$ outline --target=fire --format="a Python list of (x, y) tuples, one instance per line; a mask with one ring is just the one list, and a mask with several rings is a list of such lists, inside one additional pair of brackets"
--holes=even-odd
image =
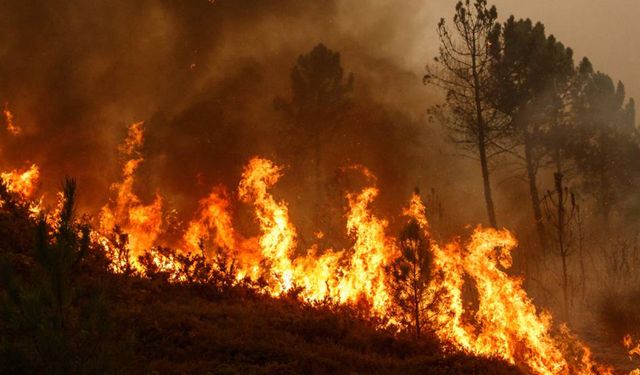
[(40, 176), (40, 171), (37, 165), (32, 164), (31, 167), (25, 170), (12, 170), (14, 171), (0, 173), (0, 178), (5, 187), (8, 192), (13, 194), (17, 197), (19, 201), (26, 205), (32, 218), (38, 218), (42, 213), (44, 196), (36, 199), (35, 195), (38, 189)]
[[(353, 245), (342, 250), (322, 249), (315, 244), (301, 254), (296, 229), (290, 218), (287, 203), (274, 197), (270, 191), (283, 175), (283, 168), (264, 158), (252, 158), (243, 171), (238, 187), (238, 196), (242, 202), (252, 204), (261, 234), (255, 238), (243, 238), (233, 227), (230, 195), (220, 186), (199, 202), (199, 209), (182, 236), (183, 248), (176, 253), (167, 252), (158, 244), (163, 228), (163, 199), (158, 193), (150, 204), (144, 204), (133, 190), (137, 168), (144, 161), (140, 151), (144, 141), (144, 123), (131, 124), (126, 140), (120, 150), (125, 160), (120, 182), (113, 184), (115, 198), (101, 209), (99, 230), (91, 232), (92, 241), (103, 246), (111, 258), (113, 271), (122, 273), (128, 263), (139, 271), (143, 270), (141, 258), (158, 272), (166, 273), (174, 283), (188, 280), (178, 272), (183, 266), (179, 254), (198, 254), (209, 245), (230, 251), (237, 257), (238, 279), (265, 280), (267, 293), (277, 297), (292, 290), (306, 302), (327, 301), (343, 304), (364, 304), (372, 315), (383, 317), (393, 323), (390, 286), (385, 268), (400, 255), (394, 238), (386, 234), (388, 222), (372, 213), (371, 206), (378, 194), (373, 173), (360, 166), (349, 168), (361, 172), (371, 184), (360, 191), (347, 194), (348, 208), (345, 234), (351, 238)], [(467, 242), (457, 239), (443, 245), (430, 240), (433, 259), (428, 295), (435, 303), (430, 305), (431, 325), (439, 339), (453, 349), (488, 357), (497, 357), (538, 374), (607, 374), (613, 371), (594, 362), (590, 349), (564, 326), (555, 329), (549, 314), (538, 312), (523, 288), (521, 280), (506, 273), (512, 263), (512, 251), (517, 248), (517, 241), (509, 231), (477, 227)], [(7, 188), (26, 202), (34, 198), (39, 174), (37, 165), (27, 170), (7, 172), (0, 175)], [(415, 193), (403, 213), (416, 220), (429, 239), (429, 224), (421, 198)], [(469, 279), (477, 294), (475, 307), (470, 306), (465, 299), (464, 286)], [(640, 355), (640, 345), (634, 346), (630, 335), (623, 340), (631, 355)], [(55, 226), (58, 209), (46, 217)], [(322, 239), (322, 232), (317, 230), (315, 238)]]
[(37, 165), (33, 164), (28, 169), (20, 171), (21, 170), (15, 170), (8, 172), (1, 173), (0, 177), (8, 191), (16, 194), (23, 200), (33, 199), (37, 190), (40, 175), (40, 171)]
[[(303, 256), (294, 257), (297, 243), (296, 230), (290, 220), (286, 203), (277, 201), (268, 191), (282, 175), (282, 168), (265, 159), (253, 158), (245, 169), (239, 187), (239, 197), (246, 202), (252, 202), (256, 210), (256, 216), (262, 232), (258, 242), (261, 256), (257, 261), (266, 265), (274, 277), (270, 284), (270, 290), (274, 296), (289, 290), (295, 286), (301, 289), (300, 293), (303, 299), (313, 301), (328, 299), (340, 303), (355, 303), (364, 298), (371, 306), (374, 313), (386, 314), (389, 297), (386, 284), (384, 267), (393, 257), (395, 251), (391, 241), (385, 235), (386, 221), (378, 218), (370, 213), (369, 206), (378, 193), (376, 188), (370, 187), (357, 194), (351, 194), (347, 196), (350, 208), (347, 220), (347, 234), (354, 239), (354, 245), (352, 249), (337, 251), (326, 249), (321, 254), (316, 244)], [(243, 274), (255, 274), (254, 269), (244, 269)]]
[[(634, 340), (630, 334), (626, 334), (623, 338), (623, 345), (627, 350), (628, 355), (631, 360), (635, 356), (640, 356), (640, 342), (637, 342), (634, 346)], [(640, 375), (640, 369), (638, 368), (631, 371), (628, 375)]]
[(634, 346), (633, 337), (632, 339), (631, 335), (628, 334), (623, 337), (623, 343), (624, 347), (628, 350), (628, 353), (630, 357), (634, 356), (640, 356), (640, 342), (638, 343)]
[(14, 120), (14, 116), (8, 107), (8, 103), (5, 103), (3, 111), (4, 119), (5, 117), (6, 128), (9, 133), (15, 136), (15, 135), (19, 135), (22, 131), (20, 127), (15, 124)]
[(378, 218), (370, 213), (369, 206), (378, 193), (377, 188), (369, 187), (357, 195), (349, 194), (348, 198), (350, 211), (347, 221), (347, 229), (349, 234), (355, 238), (355, 242), (352, 255), (349, 262), (350, 269), (345, 273), (345, 277), (339, 282), (340, 294), (340, 302), (354, 302), (358, 298), (365, 296), (371, 300), (374, 311), (381, 313), (385, 311), (389, 301), (389, 296), (386, 285), (384, 267), (396, 256), (396, 251), (392, 243), (385, 235), (386, 221)]
[[(563, 326), (558, 337), (552, 336), (552, 322), (549, 314), (536, 312), (536, 308), (522, 287), (520, 280), (510, 276), (505, 272), (512, 264), (511, 252), (518, 244), (511, 233), (505, 230), (486, 229), (479, 226), (474, 232), (469, 242), (463, 245), (455, 241), (442, 247), (432, 244), (434, 258), (433, 279), (428, 291), (433, 298), (441, 298), (433, 311), (436, 334), (457, 349), (485, 356), (497, 356), (511, 363), (524, 365), (532, 372), (538, 374), (559, 374), (568, 372), (583, 374), (599, 374), (610, 373), (610, 369), (598, 365), (592, 360), (590, 350)], [(473, 280), (478, 296), (478, 305), (475, 311), (468, 311), (463, 300), (464, 274)], [(415, 218), (424, 230), (429, 231), (423, 204), (415, 194), (409, 208), (405, 213)]]
[(112, 189), (116, 192), (115, 201), (111, 202), (103, 207), (100, 213), (100, 232), (105, 233), (112, 232), (117, 225), (128, 235), (129, 246), (131, 253), (130, 260), (135, 267), (139, 269), (138, 257), (155, 245), (157, 239), (160, 234), (163, 221), (162, 209), (164, 204), (162, 198), (158, 193), (151, 204), (145, 205), (133, 191), (135, 173), (138, 167), (143, 161), (140, 150), (144, 140), (144, 122), (136, 122), (129, 127), (128, 134), (124, 144), (120, 149), (121, 154), (127, 159), (123, 167), (122, 180), (112, 185)]
[(198, 218), (191, 221), (184, 236), (185, 247), (189, 251), (194, 252), (200, 249), (201, 241), (205, 242), (210, 240), (210, 232), (215, 230), (215, 235), (212, 240), (215, 246), (232, 250), (236, 248), (236, 237), (229, 211), (230, 203), (224, 188), (216, 187), (208, 197), (201, 200)]
[(290, 222), (286, 203), (277, 201), (266, 191), (276, 183), (282, 175), (282, 169), (266, 159), (254, 158), (249, 163), (243, 173), (239, 188), (239, 197), (246, 202), (253, 202), (259, 224), (263, 233), (259, 240), (260, 247), (262, 255), (276, 280), (272, 288), (273, 293), (277, 295), (290, 289), (293, 285), (293, 265), (291, 259), (291, 254), (296, 244), (296, 232)]

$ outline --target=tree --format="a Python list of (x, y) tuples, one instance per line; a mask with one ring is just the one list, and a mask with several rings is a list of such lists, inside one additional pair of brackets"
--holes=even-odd
[(489, 8), (486, 0), (464, 0), (457, 3), (453, 20), (454, 30), (452, 34), (443, 17), (438, 24), (438, 33), (440, 41), (439, 55), (435, 58), (436, 66), (427, 66), (427, 73), (424, 77), (424, 83), (430, 83), (444, 90), (446, 95), (444, 104), (433, 107), (431, 112), (440, 119), (450, 131), (451, 137), (454, 142), (478, 153), (483, 180), (484, 196), (490, 225), (496, 227), (496, 217), (491, 188), (489, 161), (491, 147), (501, 135), (502, 123), (500, 113), (491, 105), (491, 83), (489, 37), (497, 18), (497, 9), (493, 6)]
[(299, 150), (312, 150), (312, 156), (315, 196), (315, 223), (319, 222), (319, 206), (321, 202), (321, 167), (322, 147), (337, 125), (340, 117), (350, 105), (350, 97), (353, 90), (353, 74), (345, 76), (341, 63), (340, 54), (329, 49), (323, 44), (318, 44), (307, 54), (300, 55), (291, 72), (291, 97), (289, 101), (278, 97), (275, 102), (276, 108), (284, 112), (293, 123), (295, 132), (294, 145)]
[(112, 339), (112, 330), (101, 295), (82, 277), (81, 264), (90, 251), (88, 226), (77, 223), (74, 217), (75, 194), (76, 186), (74, 180), (67, 180), (64, 186), (64, 202), (55, 231), (52, 235), (44, 219), (39, 220), (28, 270), (19, 273), (5, 258), (0, 269), (0, 334), (0, 373), (46, 373), (53, 374), (118, 372), (118, 367), (123, 367), (126, 358)]
[[(573, 73), (573, 52), (551, 36), (546, 36), (544, 26), (540, 23), (532, 24), (531, 20), (516, 20), (512, 15), (501, 27), (497, 27), (493, 30), (489, 39), (492, 57), (491, 71), (495, 85), (495, 105), (497, 109), (508, 116), (508, 144), (501, 146), (522, 161), (525, 167), (534, 219), (538, 236), (543, 250), (547, 248), (541, 203), (537, 183), (538, 171), (549, 151), (549, 146), (558, 146), (555, 151), (561, 152), (564, 143), (561, 118)], [(551, 131), (560, 142), (554, 143), (545, 142)], [(561, 161), (559, 152), (553, 155), (560, 166)], [(556, 173), (564, 173), (561, 169)]]
[(422, 331), (424, 316), (429, 304), (427, 293), (428, 284), (430, 280), (430, 270), (432, 259), (430, 248), (430, 239), (425, 237), (417, 221), (413, 218), (404, 228), (399, 237), (400, 256), (390, 264), (388, 271), (391, 277), (391, 283), (392, 297), (401, 320), (414, 329), (415, 337), (419, 338)]
[(580, 64), (579, 71), (580, 88), (576, 100), (576, 120), (580, 124), (575, 138), (580, 141), (575, 143), (572, 149), (572, 156), (575, 160), (583, 191), (594, 197), (596, 205), (596, 210), (602, 221), (605, 231), (609, 231), (609, 223), (612, 211), (622, 206), (625, 197), (638, 188), (638, 178), (640, 174), (638, 163), (640, 156), (640, 135), (635, 124), (635, 104), (633, 99), (627, 100), (624, 85), (620, 81), (616, 86), (608, 75), (594, 71), (590, 62), (585, 58)]

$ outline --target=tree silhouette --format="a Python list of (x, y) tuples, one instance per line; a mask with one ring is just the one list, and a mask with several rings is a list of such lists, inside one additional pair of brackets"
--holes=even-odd
[(616, 86), (608, 75), (594, 71), (590, 62), (586, 59), (581, 62), (579, 69), (579, 79), (581, 84), (576, 101), (576, 120), (580, 125), (577, 129), (576, 138), (578, 142), (574, 143), (572, 150), (577, 169), (580, 175), (582, 188), (595, 198), (596, 210), (602, 220), (606, 232), (609, 230), (609, 223), (612, 210), (620, 206), (628, 194), (638, 188), (638, 179), (640, 172), (638, 165), (640, 136), (635, 124), (635, 103), (633, 99), (627, 100), (624, 85), (620, 81)]
[(341, 63), (340, 54), (329, 49), (323, 44), (318, 44), (309, 53), (300, 55), (291, 72), (291, 96), (289, 100), (276, 97), (275, 104), (277, 109), (285, 113), (294, 125), (292, 146), (299, 152), (305, 150), (311, 150), (311, 160), (313, 167), (315, 202), (316, 208), (314, 213), (316, 225), (319, 220), (319, 206), (321, 202), (321, 169), (322, 147), (337, 126), (340, 116), (345, 113), (351, 102), (351, 94), (353, 90), (353, 74), (345, 76)]
[[(0, 372), (65, 374), (117, 372), (127, 359), (117, 344), (112, 341), (112, 329), (101, 294), (82, 280), (81, 264), (90, 251), (88, 226), (77, 223), (74, 214), (76, 184), (74, 180), (66, 180), (63, 191), (65, 199), (55, 231), (52, 235), (44, 219), (39, 220), (29, 269), (19, 274), (5, 258), (0, 271), (0, 327), (4, 336), (0, 341)], [(7, 333), (11, 339), (6, 341)]]
[(445, 91), (446, 97), (444, 104), (433, 107), (431, 111), (449, 130), (453, 141), (478, 153), (483, 180), (484, 194), (490, 226), (496, 227), (496, 217), (491, 188), (489, 162), (491, 145), (501, 136), (502, 123), (499, 112), (491, 106), (491, 86), (489, 37), (497, 17), (496, 7), (488, 7), (486, 0), (466, 0), (457, 2), (453, 19), (454, 30), (452, 34), (443, 17), (438, 24), (438, 31), (440, 42), (439, 56), (435, 58), (436, 66), (427, 66), (427, 73), (424, 77), (424, 82), (433, 84)]
[(413, 328), (416, 338), (420, 338), (424, 323), (424, 316), (430, 302), (427, 293), (427, 289), (430, 278), (430, 268), (432, 260), (430, 249), (430, 239), (425, 237), (417, 221), (411, 220), (404, 228), (399, 237), (400, 256), (390, 264), (388, 271), (391, 277), (391, 294), (399, 315), (406, 325)]
[(491, 70), (495, 84), (495, 104), (497, 109), (508, 116), (508, 143), (504, 148), (521, 160), (525, 167), (534, 219), (538, 236), (543, 249), (547, 248), (540, 196), (537, 184), (537, 175), (547, 151), (544, 139), (546, 131), (560, 128), (560, 115), (565, 107), (563, 99), (567, 94), (573, 71), (573, 53), (571, 49), (566, 48), (552, 36), (546, 36), (544, 26), (540, 23), (533, 24), (530, 20), (516, 20), (512, 15), (502, 26), (494, 29), (489, 40), (491, 47), (492, 63)]

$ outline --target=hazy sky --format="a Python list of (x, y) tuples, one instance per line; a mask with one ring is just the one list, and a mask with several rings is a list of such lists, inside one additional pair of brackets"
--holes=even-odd
[[(498, 9), (501, 22), (513, 14), (518, 18), (527, 18), (544, 23), (548, 34), (553, 34), (562, 42), (573, 49), (577, 60), (588, 55), (596, 68), (612, 76), (614, 80), (622, 80), (626, 84), (628, 93), (636, 98), (640, 97), (640, 25), (637, 17), (640, 12), (640, 0), (490, 0)], [(373, 52), (401, 63), (412, 70), (421, 73), (425, 63), (432, 58), (437, 48), (436, 25), (440, 17), (451, 18), (456, 0), (417, 0), (409, 1), (365, 0), (359, 1), (339, 0), (339, 22), (343, 32), (363, 42), (374, 39)]]
[(626, 83), (628, 94), (636, 98), (640, 98), (640, 24), (637, 19), (640, 12), (640, 0), (495, 0), (502, 19), (511, 14), (521, 18), (527, 18), (544, 23), (548, 33), (552, 33), (561, 41), (574, 49), (576, 60), (588, 55), (596, 68), (612, 76), (613, 80), (621, 80)]

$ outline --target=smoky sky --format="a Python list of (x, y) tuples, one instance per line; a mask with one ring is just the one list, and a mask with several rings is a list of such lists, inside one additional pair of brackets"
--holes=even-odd
[[(0, 101), (11, 109), (24, 134), (14, 137), (3, 132), (0, 153), (3, 170), (36, 162), (42, 167), (44, 191), (55, 191), (66, 174), (79, 180), (81, 205), (91, 212), (106, 203), (110, 185), (119, 179), (121, 160), (117, 150), (131, 122), (146, 121), (145, 163), (139, 172), (137, 190), (146, 198), (160, 190), (170, 205), (191, 213), (213, 185), (222, 184), (233, 189), (247, 160), (255, 154), (273, 158), (288, 168), (281, 192), (298, 205), (293, 215), (304, 216), (304, 188), (295, 188), (304, 172), (302, 164), (286, 156), (288, 131), (273, 105), (274, 98), (289, 96), (289, 73), (298, 56), (321, 42), (341, 53), (344, 70), (355, 75), (354, 106), (346, 125), (333, 135), (326, 153), (328, 182), (339, 164), (363, 163), (380, 176), (381, 206), (398, 211), (414, 187), (437, 188), (461, 221), (480, 222), (484, 220), (477, 166), (473, 160), (457, 158), (451, 145), (444, 142), (440, 127), (427, 121), (425, 110), (439, 98), (438, 92), (421, 84), (424, 67), (437, 52), (436, 24), (440, 17), (450, 17), (455, 1), (367, 1), (219, 0), (61, 1), (3, 0), (0, 22)], [(628, 32), (639, 6), (635, 1), (588, 2), (576, 0), (527, 2), (502, 0), (497, 2), (501, 20), (512, 14), (545, 22), (548, 31), (573, 48), (577, 57), (589, 56), (596, 67), (626, 82), (630, 96), (640, 92), (640, 78), (635, 74), (637, 34)], [(508, 184), (496, 178), (496, 189), (503, 203), (515, 200)], [(470, 202), (460, 209), (457, 201)], [(515, 215), (505, 208), (504, 215)]]

